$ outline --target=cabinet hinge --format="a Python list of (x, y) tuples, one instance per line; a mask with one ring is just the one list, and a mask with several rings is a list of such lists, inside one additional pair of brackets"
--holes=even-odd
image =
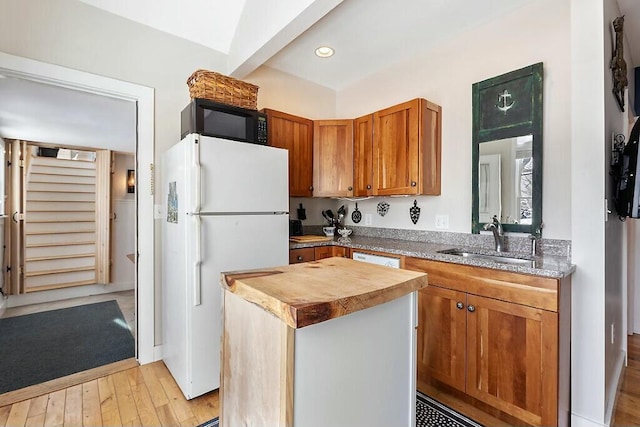
[(25, 162), (22, 158), (19, 162), (19, 166), (20, 168), (24, 168), (25, 166)]

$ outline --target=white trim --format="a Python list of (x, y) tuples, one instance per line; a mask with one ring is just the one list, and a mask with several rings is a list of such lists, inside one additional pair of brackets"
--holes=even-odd
[(17, 295), (12, 295), (8, 296), (8, 304), (7, 308), (13, 308), (28, 305), (61, 300), (113, 293), (114, 292), (129, 291), (134, 289), (134, 282), (129, 283), (107, 284), (97, 284), (87, 285), (58, 289), (46, 290)]
[(584, 418), (574, 413), (572, 413), (570, 423), (571, 427), (609, 427), (602, 424), (586, 418)]
[(0, 73), (8, 75), (15, 75), (23, 78), (96, 94), (137, 102), (138, 129), (136, 165), (138, 182), (136, 194), (137, 215), (136, 228), (137, 237), (136, 250), (138, 254), (136, 298), (137, 340), (137, 359), (142, 364), (157, 360), (154, 351), (154, 332), (155, 328), (154, 297), (154, 234), (152, 180), (151, 167), (154, 157), (154, 88), (147, 87), (89, 73), (11, 55), (0, 52)]
[[(626, 351), (622, 351), (619, 355), (616, 365), (614, 373), (615, 378), (608, 392), (607, 399), (608, 404), (605, 410), (605, 425), (610, 426), (616, 405), (617, 401), (618, 393), (622, 385), (622, 380), (627, 358), (626, 355)], [(626, 335), (623, 335), (623, 339), (627, 341)]]

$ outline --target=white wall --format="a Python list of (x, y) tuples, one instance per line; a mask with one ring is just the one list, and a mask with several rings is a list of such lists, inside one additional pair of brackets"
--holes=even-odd
[(605, 61), (603, 56), (604, 28), (603, 0), (571, 0), (571, 122), (571, 164), (572, 212), (571, 219), (572, 241), (572, 261), (578, 266), (572, 278), (572, 401), (572, 426), (595, 426), (604, 424), (605, 410), (605, 368), (604, 341), (606, 336), (604, 325), (604, 286), (605, 278), (604, 255), (604, 234), (605, 158), (604, 101)]
[[(605, 316), (604, 323), (605, 335), (604, 339), (605, 355), (605, 420), (610, 420), (614, 404), (620, 373), (624, 366), (626, 346), (626, 301), (622, 301), (626, 298), (626, 231), (625, 224), (617, 219), (615, 213), (608, 216), (608, 220), (605, 224)], [(605, 152), (602, 160), (605, 171), (605, 194), (608, 201), (613, 199), (613, 181), (609, 173), (610, 156), (612, 143), (611, 135), (619, 133), (628, 135), (628, 112), (621, 111), (612, 93), (613, 81), (609, 63), (613, 53), (614, 36), (612, 26), (613, 20), (621, 14), (616, 1), (604, 1), (604, 99), (605, 114), (604, 131)], [(625, 56), (629, 80), (633, 80), (633, 70), (627, 44)], [(631, 108), (627, 103), (625, 111)]]
[[(471, 133), (472, 129), (471, 88), (473, 83), (539, 62), (544, 62), (544, 155), (543, 202), (544, 238), (571, 239), (570, 172), (570, 117), (569, 6), (567, 1), (544, 0), (532, 2), (498, 20), (475, 28), (425, 54), (390, 66), (385, 70), (365, 78), (337, 94), (337, 111), (339, 118), (355, 117), (417, 97), (423, 97), (442, 106), (442, 196), (417, 197), (422, 216), (416, 226), (411, 223), (408, 211), (415, 198), (386, 199), (392, 205), (386, 217), (375, 215), (375, 206), (379, 200), (359, 202), (359, 210), (373, 214), (373, 226), (435, 230), (435, 215), (444, 214), (449, 215), (450, 231), (471, 232)], [(356, 205), (350, 203), (350, 211)]]
[(112, 263), (111, 276), (111, 283), (116, 284), (122, 287), (134, 288), (135, 270), (135, 265), (126, 255), (135, 253), (135, 221), (136, 215), (135, 194), (127, 193), (126, 178), (128, 169), (135, 169), (135, 156), (131, 154), (115, 153), (114, 169), (112, 177), (112, 191), (113, 209), (115, 217), (112, 223), (111, 258)]

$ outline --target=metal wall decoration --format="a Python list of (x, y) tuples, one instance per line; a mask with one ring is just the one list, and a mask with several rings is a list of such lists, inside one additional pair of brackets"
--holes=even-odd
[(415, 224), (418, 222), (420, 215), (420, 209), (417, 205), (417, 200), (414, 200), (413, 205), (409, 210), (411, 221), (412, 219), (413, 224)]
[(387, 202), (383, 201), (381, 202), (379, 202), (377, 206), (377, 212), (380, 216), (384, 216), (388, 213), (390, 206)]
[(355, 209), (352, 213), (351, 217), (353, 222), (357, 224), (358, 223), (361, 221), (362, 217), (361, 213), (358, 209), (358, 205), (357, 202), (355, 205)]
[(624, 92), (628, 84), (627, 71), (627, 67), (623, 51), (623, 36), (624, 16), (616, 18), (613, 22), (613, 28), (615, 32), (615, 43), (613, 52), (613, 56), (610, 63), (610, 68), (612, 69), (613, 87), (612, 91), (620, 108), (623, 112), (625, 111), (624, 96)]

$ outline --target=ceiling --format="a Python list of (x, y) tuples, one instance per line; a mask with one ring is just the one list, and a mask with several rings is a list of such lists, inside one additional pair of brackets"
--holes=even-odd
[[(189, 7), (184, 7), (186, 0), (163, 0), (159, 8), (157, 0), (75, 0), (228, 54), (230, 60), (226, 74), (243, 78), (262, 64), (338, 91), (368, 75), (419, 52), (423, 53), (445, 40), (492, 20), (533, 0), (393, 0), (188, 0)], [(35, 127), (26, 117), (41, 117), (40, 123), (46, 127), (46, 140), (59, 143), (51, 138), (58, 135), (68, 143), (96, 138), (95, 144), (105, 144), (105, 139), (131, 141), (136, 128), (132, 121), (120, 121), (124, 114), (131, 119), (132, 103), (71, 90), (12, 78), (0, 78), (0, 136), (42, 141), (44, 129)], [(640, 40), (640, 8), (637, 0), (618, 0), (619, 7), (625, 16), (625, 32), (628, 40)], [(268, 33), (256, 29), (255, 19), (265, 19), (264, 15), (279, 24)], [(322, 59), (314, 55), (315, 48), (325, 44), (334, 47), (334, 57)], [(640, 62), (640, 43), (629, 47), (634, 63)], [(108, 132), (101, 127), (107, 117), (124, 125), (120, 128), (111, 125)], [(264, 13), (265, 4), (275, 11), (280, 6), (278, 18)], [(68, 126), (70, 116), (74, 126)], [(243, 51), (238, 61), (238, 51)]]

